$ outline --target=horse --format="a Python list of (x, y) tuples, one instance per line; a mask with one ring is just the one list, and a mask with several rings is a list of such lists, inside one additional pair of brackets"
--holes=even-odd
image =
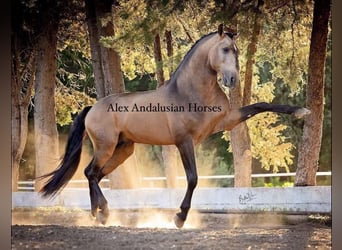
[(113, 94), (99, 100), (92, 106), (85, 107), (76, 117), (70, 130), (64, 156), (56, 170), (40, 178), (49, 178), (40, 191), (42, 197), (52, 197), (58, 194), (73, 176), (79, 164), (83, 140), (88, 135), (93, 145), (93, 158), (84, 171), (89, 183), (91, 213), (100, 223), (105, 224), (109, 215), (107, 201), (98, 185), (101, 179), (113, 171), (133, 153), (135, 143), (158, 145), (174, 145), (178, 148), (186, 175), (187, 185), (186, 192), (180, 207), (180, 212), (176, 213), (173, 221), (178, 229), (184, 226), (190, 208), (192, 196), (198, 180), (194, 150), (194, 146), (202, 141), (210, 135), (224, 130), (229, 131), (242, 122), (261, 112), (273, 112), (287, 114), (292, 114), (301, 119), (310, 113), (308, 109), (295, 106), (273, 104), (262, 102), (253, 104), (239, 108), (231, 108), (229, 100), (217, 81), (219, 75), (225, 88), (235, 89), (239, 81), (239, 65), (238, 58), (239, 52), (236, 42), (237, 34), (224, 31), (221, 24), (217, 30), (202, 37), (189, 50), (169, 80), (167, 84), (153, 91)]

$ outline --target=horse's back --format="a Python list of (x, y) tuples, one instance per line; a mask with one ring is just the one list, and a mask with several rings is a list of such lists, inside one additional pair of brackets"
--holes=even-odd
[(85, 123), (87, 132), (91, 134), (91, 137), (106, 137), (115, 139), (120, 133), (124, 134), (126, 138), (134, 142), (150, 144), (174, 144), (175, 142), (173, 134), (171, 130), (173, 126), (170, 123), (171, 117), (173, 112), (164, 112), (160, 110), (161, 106), (165, 106), (170, 107), (170, 103), (167, 102), (167, 98), (161, 92), (153, 91), (146, 91), (148, 92), (143, 92), (116, 94), (108, 96), (99, 100), (92, 108), (87, 115)]

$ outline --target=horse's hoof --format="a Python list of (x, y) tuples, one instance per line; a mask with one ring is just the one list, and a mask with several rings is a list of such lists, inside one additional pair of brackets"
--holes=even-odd
[(104, 225), (106, 224), (109, 216), (109, 214), (108, 210), (99, 210), (96, 215), (96, 220), (99, 222)]
[(294, 114), (296, 118), (303, 118), (303, 117), (308, 115), (312, 112), (308, 109), (306, 108), (300, 108), (302, 109), (298, 109), (297, 112), (296, 110)]
[(181, 219), (178, 215), (175, 215), (174, 218), (174, 222), (177, 228), (182, 228), (184, 224), (185, 221)]
[(92, 209), (91, 212), (91, 216), (94, 218), (96, 218), (97, 213), (98, 213), (97, 209)]
[(96, 220), (102, 224), (105, 225), (107, 221), (108, 217), (99, 212), (98, 214), (97, 212)]

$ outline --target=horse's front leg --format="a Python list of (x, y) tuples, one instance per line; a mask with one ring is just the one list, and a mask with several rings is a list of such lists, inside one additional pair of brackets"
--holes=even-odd
[(218, 127), (217, 131), (224, 130), (230, 130), (240, 123), (256, 115), (263, 112), (272, 112), (286, 114), (293, 114), (297, 118), (302, 118), (307, 115), (308, 115), (312, 112), (306, 108), (295, 106), (285, 105), (271, 104), (262, 102), (249, 105), (245, 106), (238, 109), (232, 109), (227, 115), (223, 121)]
[(243, 107), (239, 110), (243, 113), (247, 114), (248, 117), (248, 113), (256, 114), (267, 111), (272, 112), (291, 115), (292, 114), (297, 118), (302, 118), (307, 115), (311, 113), (308, 109), (302, 107), (286, 105), (278, 104), (272, 104), (264, 102), (261, 102)]
[(183, 227), (183, 226), (188, 214), (188, 212), (191, 206), (191, 201), (193, 192), (197, 184), (198, 179), (195, 158), (193, 140), (190, 138), (177, 145), (179, 151), (181, 156), (182, 161), (185, 171), (187, 179), (187, 188), (185, 196), (180, 207), (181, 212), (177, 213), (174, 219), (175, 225), (179, 228)]
[(240, 108), (239, 111), (241, 114), (241, 120), (243, 121), (259, 113), (266, 112), (272, 112), (286, 114), (292, 114), (297, 118), (302, 118), (307, 115), (311, 113), (308, 109), (302, 107), (287, 105), (272, 104), (264, 102), (259, 102), (261, 103), (256, 103), (251, 105), (245, 106)]

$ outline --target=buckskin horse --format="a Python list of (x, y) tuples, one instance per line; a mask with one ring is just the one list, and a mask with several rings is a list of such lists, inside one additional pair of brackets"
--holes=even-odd
[(76, 118), (72, 126), (67, 143), (64, 157), (56, 170), (41, 177), (49, 179), (40, 191), (43, 197), (55, 196), (67, 184), (74, 174), (79, 164), (83, 140), (86, 135), (90, 138), (94, 151), (93, 158), (84, 171), (89, 183), (91, 207), (91, 213), (100, 223), (105, 224), (109, 215), (107, 201), (98, 185), (101, 179), (115, 169), (133, 153), (135, 143), (139, 143), (159, 145), (174, 145), (178, 148), (185, 171), (187, 180), (187, 187), (185, 195), (180, 207), (180, 212), (175, 215), (174, 220), (176, 227), (181, 228), (186, 220), (191, 204), (192, 195), (198, 180), (194, 151), (194, 146), (212, 134), (220, 131), (233, 129), (236, 125), (250, 118), (259, 113), (268, 111), (277, 113), (292, 114), (299, 118), (311, 113), (308, 109), (294, 106), (269, 104), (264, 102), (250, 105), (235, 109), (231, 108), (229, 100), (219, 85), (217, 78), (220, 74), (224, 87), (235, 88), (239, 82), (238, 48), (236, 44), (236, 34), (224, 32), (221, 24), (217, 31), (206, 35), (199, 39), (188, 52), (166, 85), (152, 91), (114, 94), (101, 99), (91, 107), (84, 108)]

